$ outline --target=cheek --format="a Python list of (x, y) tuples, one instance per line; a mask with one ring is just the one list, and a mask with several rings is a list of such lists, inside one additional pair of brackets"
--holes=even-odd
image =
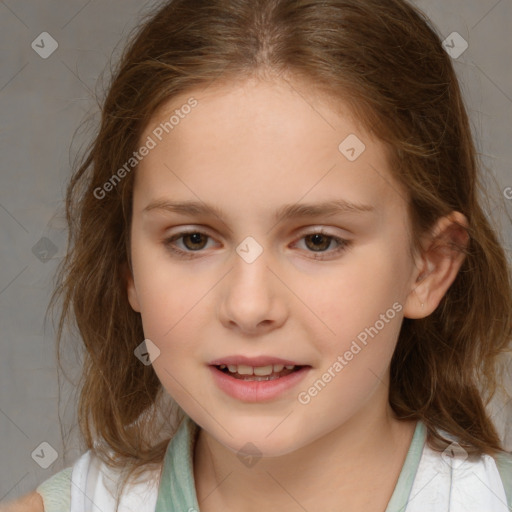
[(193, 275), (186, 271), (183, 264), (179, 265), (172, 262), (171, 257), (166, 254), (165, 248), (154, 241), (145, 240), (141, 237), (133, 242), (132, 255), (135, 285), (139, 302), (144, 330), (146, 337), (162, 342), (170, 335), (193, 308), (200, 298), (206, 291), (206, 283), (202, 284), (200, 280), (194, 279)]
[[(324, 285), (313, 292), (309, 292), (309, 303), (321, 321), (315, 320), (317, 337), (310, 331), (310, 338), (318, 340), (318, 353), (327, 355), (328, 364), (334, 363), (338, 355), (347, 355), (346, 359), (350, 366), (357, 366), (352, 361), (367, 365), (377, 361), (384, 362), (391, 357), (400, 330), (404, 298), (403, 294), (407, 265), (407, 253), (399, 248), (390, 249), (388, 244), (376, 245), (352, 254), (332, 277), (323, 281)], [(319, 337), (319, 329), (324, 333)]]
[(157, 279), (158, 274), (147, 275), (144, 306), (141, 311), (143, 328), (145, 337), (150, 339), (158, 348), (159, 352), (158, 356), (152, 363), (155, 372), (167, 393), (179, 403), (187, 403), (190, 399), (190, 391), (199, 401), (204, 392), (199, 387), (195, 390), (194, 381), (190, 381), (190, 376), (197, 368), (197, 364), (202, 361), (203, 356), (199, 349), (198, 341), (201, 330), (198, 326), (204, 321), (201, 317), (201, 297), (207, 293), (208, 287), (204, 286), (186, 286), (183, 279), (178, 278), (174, 279)]
[(407, 259), (399, 252), (375, 246), (366, 250), (355, 253), (345, 260), (338, 270), (328, 277), (323, 279), (322, 286), (318, 287), (314, 292), (303, 290), (311, 305), (315, 304), (321, 318), (325, 319), (326, 324), (329, 320), (334, 325), (359, 325), (363, 327), (369, 322), (373, 322), (378, 319), (380, 314), (384, 313), (396, 302), (403, 301), (403, 293), (406, 277)]

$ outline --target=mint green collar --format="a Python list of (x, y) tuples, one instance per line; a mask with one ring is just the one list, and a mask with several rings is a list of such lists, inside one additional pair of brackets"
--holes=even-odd
[(426, 429), (424, 423), (418, 420), (407, 455), (392, 496), (386, 508), (385, 512), (404, 512), (409, 501), (412, 488), (420, 462), (421, 457), (425, 443), (426, 437)]
[(161, 478), (156, 505), (155, 512), (172, 512), (176, 511), (185, 512), (199, 512), (199, 507), (197, 499), (193, 469), (194, 446), (200, 427), (186, 414), (176, 433), (169, 443), (164, 460)]
[[(155, 512), (170, 512), (179, 511), (200, 512), (196, 493), (193, 466), (194, 447), (200, 427), (191, 418), (186, 415), (173, 438), (169, 443), (164, 460), (161, 480), (159, 488)], [(422, 422), (418, 420), (410, 447), (393, 493), (385, 512), (403, 512), (406, 507), (419, 464), (426, 436), (426, 429)]]

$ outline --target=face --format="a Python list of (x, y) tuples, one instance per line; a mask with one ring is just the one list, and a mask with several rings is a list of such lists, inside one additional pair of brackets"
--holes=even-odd
[[(145, 336), (154, 344), (153, 367), (165, 389), (191, 418), (220, 443), (236, 452), (250, 441), (266, 456), (276, 456), (294, 451), (333, 431), (387, 414), (388, 369), (414, 279), (405, 195), (389, 171), (386, 149), (354, 120), (347, 106), (316, 93), (304, 83), (249, 81), (190, 91), (166, 104), (149, 123), (140, 143), (152, 146), (135, 171), (131, 244), (132, 272), (128, 278), (128, 295), (132, 308), (141, 314)], [(303, 368), (274, 380), (249, 382), (230, 376), (214, 366), (239, 356), (258, 368), (281, 360)], [(176, 203), (198, 203), (188, 209)], [(174, 115), (172, 128), (164, 123)]]

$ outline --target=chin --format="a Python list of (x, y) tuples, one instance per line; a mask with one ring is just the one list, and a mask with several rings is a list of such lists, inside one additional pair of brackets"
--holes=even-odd
[(298, 436), (291, 433), (284, 428), (275, 428), (276, 422), (272, 422), (272, 426), (269, 428), (244, 428), (236, 429), (232, 426), (226, 429), (231, 433), (232, 437), (223, 433), (217, 440), (227, 448), (240, 457), (248, 456), (261, 457), (277, 457), (289, 454), (302, 446), (299, 442)]

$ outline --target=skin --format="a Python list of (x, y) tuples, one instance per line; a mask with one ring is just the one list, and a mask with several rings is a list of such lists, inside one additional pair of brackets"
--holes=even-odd
[[(440, 220), (431, 234), (423, 239), (423, 252), (412, 255), (410, 229), (404, 192), (390, 173), (385, 147), (361, 127), (341, 100), (335, 105), (306, 83), (281, 79), (270, 81), (251, 80), (189, 91), (161, 107), (149, 124), (140, 141), (192, 96), (199, 104), (141, 160), (135, 175), (131, 237), (132, 269), (126, 269), (127, 291), (131, 307), (141, 314), (145, 334), (161, 351), (152, 366), (166, 390), (201, 428), (194, 454), (194, 476), (201, 510), (296, 511), (338, 510), (341, 500), (345, 511), (384, 510), (392, 494), (417, 423), (396, 420), (388, 403), (389, 367), (403, 317), (420, 318), (432, 313), (457, 275), (464, 255), (443, 248), (443, 242), (467, 243), (464, 217), (456, 212)], [(302, 383), (271, 401), (256, 403), (233, 399), (215, 385), (207, 362), (232, 354), (277, 356), (313, 367)], [(308, 389), (347, 350), (360, 332), (373, 325), (396, 302), (403, 308), (306, 406), (298, 402), (297, 394)], [(272, 215), (285, 204), (317, 202), (340, 199), (372, 206), (374, 211), (289, 219), (276, 223)], [(143, 212), (156, 199), (200, 201), (223, 209), (223, 216), (181, 214), (157, 209)], [(367, 147), (352, 163), (337, 148), (349, 134), (355, 134)], [(249, 235), (264, 249), (260, 256), (249, 265), (235, 249)], [(249, 441), (263, 454), (256, 464), (248, 468), (236, 454)], [(205, 234), (200, 240), (186, 237), (173, 240), (172, 245), (191, 254), (192, 258), (179, 257), (165, 241), (189, 228)], [(316, 244), (308, 236), (322, 227), (327, 235)], [(336, 254), (337, 242), (329, 236), (351, 241), (349, 246)]]
[(9, 503), (0, 504), (0, 512), (44, 512), (44, 505), (42, 497), (35, 491)]

